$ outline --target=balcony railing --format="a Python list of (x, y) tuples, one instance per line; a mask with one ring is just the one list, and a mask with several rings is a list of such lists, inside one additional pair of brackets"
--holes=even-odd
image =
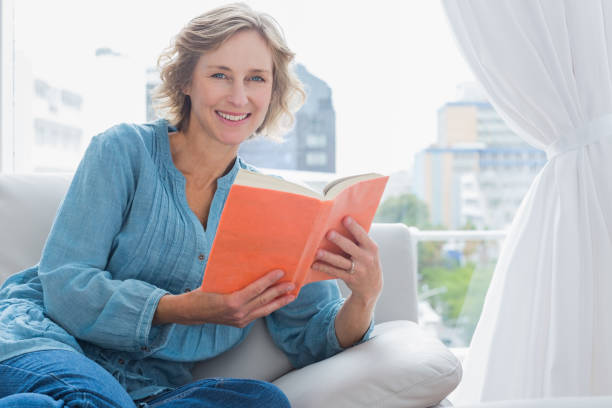
[(454, 241), (495, 241), (502, 242), (507, 233), (505, 230), (421, 230), (415, 227), (409, 227), (410, 233), (413, 240), (413, 252), (411, 253), (417, 254), (417, 246), (419, 242), (435, 241), (439, 242)]
[[(427, 330), (436, 335), (461, 357), (467, 349), (480, 314), (484, 300), (497, 259), (507, 232), (503, 230), (420, 230), (414, 227), (409, 227), (412, 239), (413, 269), (417, 271), (419, 296), (419, 322)], [(438, 243), (430, 246), (424, 243)]]

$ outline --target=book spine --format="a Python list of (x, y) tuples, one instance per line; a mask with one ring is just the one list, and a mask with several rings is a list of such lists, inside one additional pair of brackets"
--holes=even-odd
[[(309, 276), (311, 272), (311, 266), (314, 261), (316, 252), (326, 232), (327, 222), (328, 219), (333, 207), (333, 201), (322, 201), (319, 213), (315, 220), (313, 220), (313, 227), (302, 253), (297, 269), (294, 282), (296, 286), (297, 294), (304, 284), (310, 283)], [(333, 277), (329, 275), (329, 279), (333, 279)]]

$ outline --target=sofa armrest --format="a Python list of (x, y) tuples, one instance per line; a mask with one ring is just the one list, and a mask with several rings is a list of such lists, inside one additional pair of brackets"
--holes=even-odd
[(428, 335), (413, 322), (407, 321), (394, 321), (377, 325), (373, 333), (373, 338), (330, 358), (291, 372), (273, 382), (286, 393), (293, 408), (332, 407), (381, 407), (422, 408), (438, 404), (458, 385), (462, 372), (461, 365), (455, 356), (438, 340)]

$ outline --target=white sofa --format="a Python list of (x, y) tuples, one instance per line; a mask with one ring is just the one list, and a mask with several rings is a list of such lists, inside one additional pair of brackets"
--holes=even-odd
[(571, 397), (549, 398), (536, 399), (516, 400), (499, 401), (466, 406), (462, 404), (461, 408), (612, 408), (612, 396), (586, 396), (584, 397)]
[[(213, 359), (198, 363), (194, 371), (196, 377), (221, 377), (225, 376), (264, 379), (273, 382), (286, 393), (294, 407), (414, 407), (447, 406), (449, 401), (442, 401), (459, 383), (462, 371), (459, 361), (440, 341), (425, 334), (417, 325), (416, 282), (408, 228), (400, 224), (374, 224), (370, 233), (379, 246), (385, 281), (383, 292), (376, 309), (376, 326), (373, 339), (343, 352), (331, 358), (294, 371), (285, 356), (273, 344), (262, 322), (258, 321), (245, 341), (230, 351)], [(70, 175), (5, 175), (0, 175), (0, 284), (9, 275), (37, 263), (56, 210), (71, 179)]]

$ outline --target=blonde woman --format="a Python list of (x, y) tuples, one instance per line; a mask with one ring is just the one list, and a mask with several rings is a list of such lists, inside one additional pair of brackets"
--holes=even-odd
[(341, 298), (335, 281), (318, 282), (304, 287), (296, 300), (289, 294), (293, 285), (279, 282), (284, 272), (276, 269), (240, 291), (226, 295), (193, 290), (199, 287), (224, 203), (238, 169), (250, 167), (236, 154), (241, 143), (254, 135), (274, 136), (289, 124), (304, 91), (289, 67), (293, 56), (273, 19), (240, 3), (219, 8), (193, 19), (177, 36), (172, 46), (160, 58), (162, 84), (158, 91), (159, 104), (166, 119), (143, 125), (120, 124), (93, 138), (79, 166), (54, 223), (39, 264), (9, 278), (0, 290), (0, 407), (127, 407), (131, 406), (170, 407), (287, 407), (290, 403), (278, 388), (266, 382), (241, 379), (207, 379), (193, 382), (190, 372), (193, 362), (214, 357), (244, 340), (254, 320), (264, 316), (273, 339), (297, 368), (328, 357), (368, 338), (372, 325), (372, 311), (383, 284), (376, 247), (359, 225), (347, 218), (346, 224), (353, 237), (346, 237), (332, 231), (328, 238), (347, 253), (342, 257), (322, 250), (313, 266), (345, 281), (353, 291), (346, 301)]

